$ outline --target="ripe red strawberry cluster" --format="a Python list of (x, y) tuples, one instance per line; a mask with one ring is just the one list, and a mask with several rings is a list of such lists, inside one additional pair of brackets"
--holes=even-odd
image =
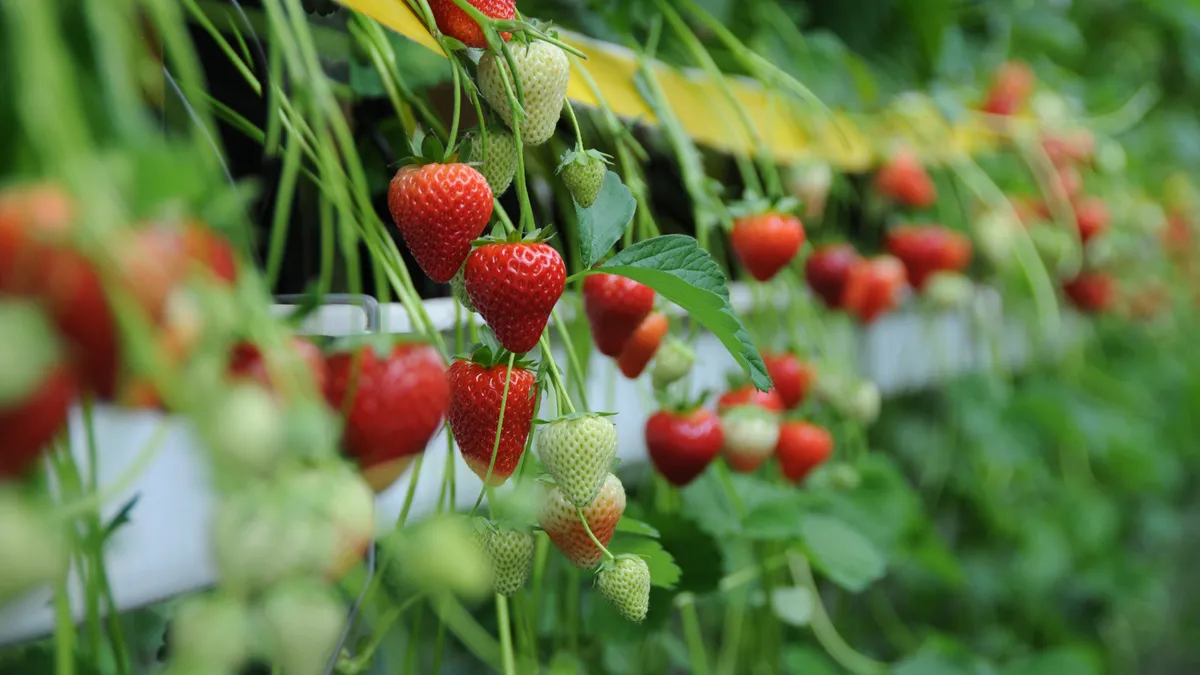
[(761, 391), (748, 384), (729, 390), (718, 399), (716, 412), (697, 406), (660, 410), (646, 421), (645, 436), (649, 456), (659, 474), (675, 486), (689, 485), (722, 453), (730, 467), (739, 472), (753, 472), (774, 454), (784, 478), (797, 484), (832, 454), (833, 437), (823, 428), (809, 422), (784, 417), (800, 406), (814, 386), (816, 375), (813, 367), (793, 354), (766, 352), (762, 357), (775, 386), (769, 391)]
[(69, 405), (81, 392), (127, 404), (156, 405), (160, 397), (148, 378), (128, 368), (112, 303), (117, 294), (130, 302), (154, 330), (153, 337), (161, 355), (172, 365), (182, 362), (193, 351), (203, 329), (188, 285), (199, 282), (230, 286), (237, 277), (235, 254), (229, 244), (207, 227), (192, 221), (144, 224), (116, 234), (122, 240), (110, 250), (118, 252), (103, 269), (80, 248), (76, 206), (62, 188), (48, 183), (9, 188), (0, 194), (0, 302), (33, 302), (53, 330), (52, 340), (61, 348), (62, 357), (49, 365), (23, 395), (15, 397), (0, 412), (0, 428), (4, 429), (5, 442), (0, 461), (0, 477), (20, 475), (64, 426)]
[(810, 288), (827, 308), (846, 311), (864, 324), (870, 324), (882, 315), (898, 306), (907, 283), (906, 271), (902, 263), (890, 254), (864, 258), (849, 243), (836, 243), (818, 247), (808, 257), (805, 267), (805, 278)]
[(583, 286), (584, 309), (597, 350), (602, 354), (616, 359), (618, 367), (624, 376), (630, 379), (637, 379), (657, 353), (669, 329), (669, 322), (664, 314), (654, 311), (655, 293), (652, 289), (631, 279), (617, 275), (598, 273), (586, 277)]

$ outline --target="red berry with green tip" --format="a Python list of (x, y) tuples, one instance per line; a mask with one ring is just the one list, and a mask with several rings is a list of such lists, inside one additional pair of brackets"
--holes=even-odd
[(631, 279), (617, 274), (591, 274), (585, 278), (582, 291), (584, 306), (593, 338), (599, 352), (610, 357), (618, 357), (626, 343), (653, 309), (656, 294), (651, 288)]
[[(439, 31), (445, 35), (458, 40), (468, 47), (485, 50), (488, 46), (486, 38), (478, 22), (452, 0), (430, 0), (429, 4)], [(515, 0), (467, 0), (470, 5), (481, 12), (485, 16), (492, 19), (511, 20), (515, 17)], [(501, 37), (506, 41), (511, 37), (510, 33), (501, 32)]]

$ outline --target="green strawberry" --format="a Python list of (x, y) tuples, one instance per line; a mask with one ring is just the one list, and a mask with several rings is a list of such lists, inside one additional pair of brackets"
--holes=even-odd
[(683, 342), (675, 338), (671, 338), (657, 351), (651, 372), (654, 389), (661, 390), (686, 376), (690, 371), (695, 360), (695, 352)]
[(464, 274), (465, 266), (455, 274), (450, 283), (452, 294), (463, 308), (472, 313), (477, 313), (477, 310), (471, 301), (468, 293), (466, 292)]
[(526, 585), (531, 570), (535, 549), (535, 540), (531, 534), (511, 529), (501, 529), (489, 524), (483, 529), (476, 531), (476, 540), (492, 564), (495, 593), (511, 597)]
[(482, 134), (472, 133), (468, 162), (472, 164), (482, 173), (493, 192), (494, 197), (499, 198), (511, 185), (518, 167), (518, 150), (514, 136), (509, 130), (498, 127), (492, 127), (487, 130), (486, 155)]
[(568, 502), (580, 507), (585, 507), (592, 503), (602, 488), (616, 456), (617, 436), (614, 424), (606, 418), (597, 415), (587, 414), (564, 417), (541, 427), (536, 438), (536, 453)]
[(563, 180), (572, 196), (580, 207), (587, 208), (594, 204), (601, 190), (607, 170), (608, 157), (596, 150), (586, 150), (578, 147), (565, 153), (557, 170), (562, 176)]
[(597, 574), (596, 584), (600, 592), (626, 620), (640, 623), (647, 616), (651, 583), (651, 576), (647, 563), (639, 557), (626, 554), (604, 563)]
[[(566, 96), (570, 65), (566, 53), (560, 48), (548, 42), (538, 40), (528, 44), (510, 43), (510, 50), (522, 90), (524, 118), (520, 124), (521, 141), (530, 146), (542, 145), (553, 136)], [(505, 85), (506, 79), (515, 96), (517, 90), (512, 82), (507, 63), (503, 55), (490, 50), (480, 59), (477, 70), (477, 81), (481, 92), (488, 103), (511, 129), (513, 125), (513, 117)]]

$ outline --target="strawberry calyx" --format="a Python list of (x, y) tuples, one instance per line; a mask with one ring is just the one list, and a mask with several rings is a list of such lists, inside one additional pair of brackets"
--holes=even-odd
[(771, 213), (775, 213), (795, 215), (803, 204), (800, 200), (792, 196), (787, 196), (774, 200), (758, 195), (750, 190), (743, 195), (743, 200), (727, 205), (727, 209), (732, 220)]
[(563, 155), (559, 165), (556, 169), (556, 174), (561, 173), (564, 168), (571, 164), (577, 164), (585, 167), (590, 166), (598, 162), (607, 165), (611, 163), (612, 157), (595, 149), (585, 149), (581, 146), (577, 145), (575, 148), (567, 150)]
[(655, 398), (659, 406), (660, 410), (677, 415), (687, 415), (703, 407), (712, 393), (710, 390), (702, 390), (692, 398), (685, 395), (660, 390), (655, 392)]
[(610, 417), (618, 415), (614, 412), (602, 412), (576, 411), (550, 420), (538, 419), (533, 420), (535, 425), (545, 425), (588, 418)]
[(442, 140), (434, 134), (428, 133), (422, 126), (417, 126), (409, 142), (411, 155), (402, 159), (400, 163), (404, 166), (418, 166), (432, 164), (443, 164), (456, 163), (459, 158), (459, 149), (463, 146), (460, 144), (448, 149)]
[(498, 224), (491, 235), (473, 240), (471, 245), (475, 248), (491, 244), (534, 244), (550, 242), (556, 234), (549, 231), (550, 227), (540, 228), (523, 235), (519, 230), (514, 230), (504, 233)]
[[(456, 355), (453, 360), (460, 361), (468, 361), (489, 368), (503, 365), (507, 367), (511, 353), (499, 343), (489, 326), (484, 326), (480, 331), (480, 342), (470, 346), (467, 352)], [(532, 370), (535, 364), (524, 355), (517, 355), (513, 362), (513, 368)]]

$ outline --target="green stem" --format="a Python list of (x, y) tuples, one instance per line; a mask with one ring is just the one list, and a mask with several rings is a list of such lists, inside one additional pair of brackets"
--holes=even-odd
[(564, 104), (564, 108), (566, 111), (575, 134), (577, 146), (580, 150), (584, 149), (585, 147), (582, 134), (578, 120), (574, 111), (571, 101), (567, 99)]
[(454, 151), (454, 147), (457, 141), (457, 137), (459, 128), (461, 111), (462, 83), (462, 76), (457, 58), (452, 56), (454, 62), (451, 69), (453, 78), (454, 92), (454, 102), (452, 122), (447, 143), (445, 147), (445, 154), (443, 158), (443, 162), (448, 162)]
[(498, 453), (503, 429), (503, 425), (507, 404), (512, 372), (516, 355), (510, 352), (506, 373), (493, 450), (489, 463), (488, 470), (484, 478), (479, 494), (469, 516), (473, 518), (476, 514), (490, 483)]
[(523, 98), (522, 86), (509, 45), (505, 42), (502, 46), (502, 53), (507, 66), (507, 71), (511, 78), (502, 75), (501, 79), (510, 108), (512, 119), (511, 129), (518, 149), (516, 178), (518, 199), (520, 206), (520, 231), (529, 233), (534, 227), (531, 202), (529, 198), (525, 168), (525, 151), (521, 128), (525, 116), (521, 102)]
[(564, 383), (562, 375), (552, 355), (548, 339), (544, 333), (538, 340), (546, 360), (549, 364), (549, 370), (552, 384), (558, 392), (569, 413), (577, 412), (570, 398), (568, 390)]
[(790, 565), (794, 583), (807, 589), (813, 601), (811, 617), (811, 624), (815, 637), (832, 659), (856, 675), (883, 675), (889, 671), (887, 665), (857, 652), (841, 638), (821, 602), (820, 595), (806, 558), (801, 554), (793, 552), (789, 556)]
[(699, 622), (695, 606), (695, 598), (689, 593), (684, 593), (676, 601), (680, 613), (691, 666), (691, 675), (708, 675), (709, 671), (708, 663)]
[(579, 519), (585, 531), (594, 544), (602, 551), (606, 559), (610, 560), (614, 559), (613, 554), (599, 540), (592, 531), (583, 511), (582, 507), (577, 506), (576, 509)]
[(500, 635), (500, 646), (504, 675), (516, 675), (516, 669), (513, 646), (511, 624), (509, 613), (508, 598), (498, 592), (495, 596), (495, 601), (497, 612), (497, 619)]
[(575, 383), (581, 406), (586, 410), (591, 410), (588, 401), (586, 389), (586, 372), (582, 366), (572, 340), (561, 317), (557, 305), (552, 311), (552, 322), (556, 327), (567, 355), (570, 379)]

